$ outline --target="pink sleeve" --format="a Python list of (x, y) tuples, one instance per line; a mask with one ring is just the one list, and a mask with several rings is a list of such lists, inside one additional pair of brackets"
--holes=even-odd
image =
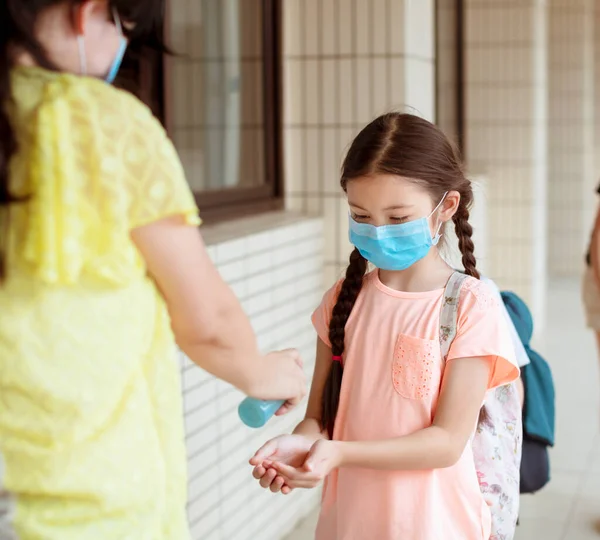
[(489, 390), (509, 383), (517, 379), (519, 375), (519, 369), (516, 361), (510, 333), (498, 299), (491, 289), (484, 283), (474, 279), (470, 280), (464, 283), (459, 306), (457, 334), (451, 346), (448, 356), (448, 361), (461, 358), (481, 358), (488, 359), (491, 365), (490, 379), (488, 385)]
[(337, 300), (343, 280), (340, 280), (330, 289), (324, 295), (321, 303), (312, 316), (312, 323), (320, 339), (331, 348), (331, 344), (329, 338), (329, 327), (333, 309)]

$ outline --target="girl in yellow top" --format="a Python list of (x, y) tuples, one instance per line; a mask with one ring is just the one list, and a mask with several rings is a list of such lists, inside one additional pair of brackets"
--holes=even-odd
[(197, 229), (200, 220), (175, 150), (152, 113), (135, 98), (106, 84), (115, 77), (129, 39), (149, 40), (162, 21), (159, 0), (4, 0), (0, 5), (0, 219), (1, 230), (0, 337), (0, 537), (4, 540), (180, 540), (188, 537), (185, 512), (186, 492), (184, 439), (174, 342), (198, 365), (250, 395), (264, 399), (287, 399), (290, 407), (304, 394), (304, 379), (296, 351), (259, 355), (252, 330), (238, 303), (209, 260)]

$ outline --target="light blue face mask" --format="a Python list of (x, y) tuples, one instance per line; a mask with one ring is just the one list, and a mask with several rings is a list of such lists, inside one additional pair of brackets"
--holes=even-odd
[[(106, 83), (111, 84), (115, 81), (122, 64), (128, 45), (128, 39), (124, 36), (120, 18), (117, 11), (113, 9), (113, 14), (115, 25), (120, 36), (120, 43), (119, 48), (107, 75), (104, 79)], [(87, 60), (85, 48), (85, 42), (83, 34), (78, 35), (79, 52), (82, 75), (87, 75)]]
[(111, 85), (115, 80), (121, 67), (127, 48), (128, 42), (126, 38), (122, 35), (119, 49), (107, 76), (104, 81)]
[(437, 211), (444, 201), (447, 194), (444, 195), (441, 201), (429, 216), (405, 223), (377, 227), (373, 225), (357, 222), (350, 215), (349, 220), (349, 234), (350, 242), (358, 249), (362, 256), (379, 269), (391, 271), (403, 271), (425, 257), (433, 246), (438, 244), (440, 238), (441, 222), (434, 237), (432, 237), (429, 225), (429, 219)]

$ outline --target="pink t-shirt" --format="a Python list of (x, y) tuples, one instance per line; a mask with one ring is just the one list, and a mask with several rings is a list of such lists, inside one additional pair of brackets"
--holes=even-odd
[[(344, 355), (344, 373), (334, 439), (352, 441), (401, 437), (430, 426), (434, 418), (443, 371), (439, 340), (440, 313), (443, 289), (413, 294), (397, 291), (382, 285), (376, 270), (368, 275), (346, 326), (346, 347)], [(451, 468), (420, 471), (381, 471), (366, 469), (341, 469), (332, 473), (325, 484), (316, 540), (488, 540), (490, 535), (490, 512), (480, 492), (470, 442), (458, 463)], [(463, 285), (458, 312), (458, 329), (447, 360), (472, 357), (488, 358), (492, 366), (489, 389), (509, 383), (518, 377), (511, 338), (497, 298), (487, 285), (470, 277)], [(325, 294), (322, 304), (313, 315), (313, 323), (320, 338), (329, 345), (328, 326), (340, 286), (340, 282)]]

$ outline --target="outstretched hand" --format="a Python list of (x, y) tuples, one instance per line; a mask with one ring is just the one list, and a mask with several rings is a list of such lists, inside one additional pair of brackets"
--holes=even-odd
[(301, 467), (305, 462), (311, 447), (311, 441), (300, 435), (283, 435), (270, 440), (261, 447), (250, 460), (250, 464), (254, 466), (253, 475), (259, 482), (262, 488), (268, 488), (275, 493), (281, 491), (284, 495), (291, 492), (290, 487), (285, 485), (284, 477), (278, 476), (277, 471), (272, 464), (279, 463), (284, 464), (293, 468)]
[(290, 488), (290, 491), (294, 489), (311, 489), (320, 485), (330, 473), (341, 465), (342, 461), (342, 456), (339, 445), (335, 442), (322, 439), (313, 444), (304, 463), (299, 467), (294, 467), (282, 462), (274, 462), (270, 465), (277, 473), (276, 478), (281, 478), (284, 486)]
[(338, 445), (333, 441), (319, 440), (310, 447), (310, 441), (299, 435), (286, 435), (272, 440), (265, 444), (249, 462), (255, 466), (253, 476), (260, 481), (261, 486), (269, 489), (275, 493), (280, 491), (284, 494), (288, 494), (294, 489), (310, 489), (316, 487), (335, 469), (339, 467), (342, 461), (342, 456)]

